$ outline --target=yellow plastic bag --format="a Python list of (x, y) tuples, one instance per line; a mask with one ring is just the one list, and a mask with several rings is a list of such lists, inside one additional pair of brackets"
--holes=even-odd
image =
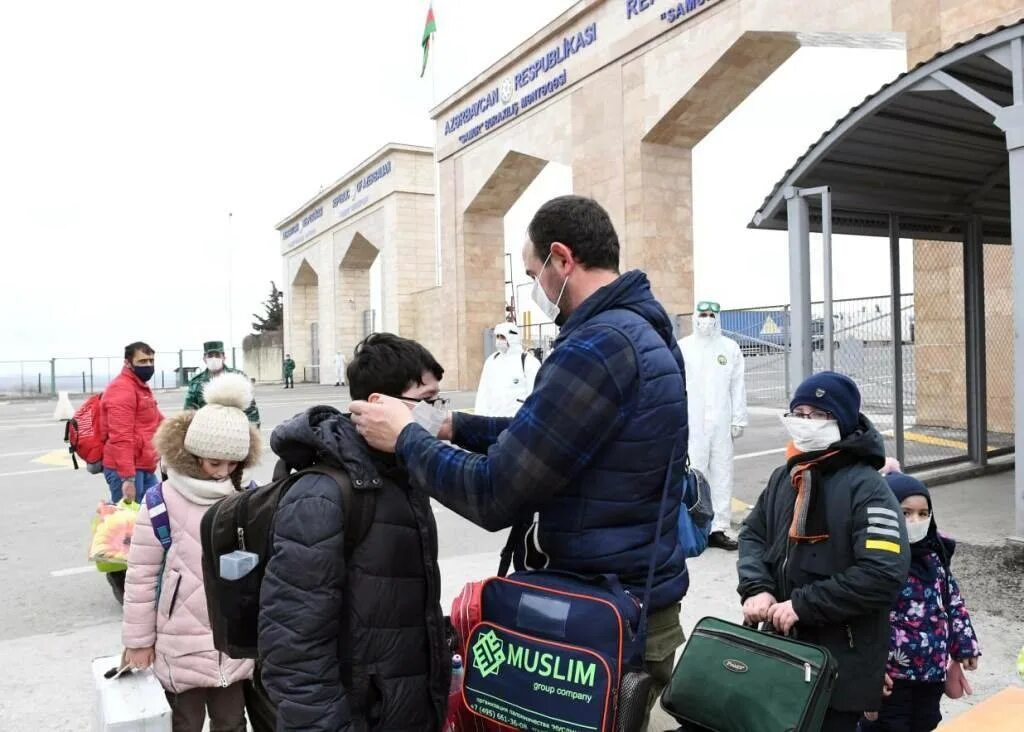
[(123, 500), (116, 505), (105, 502), (100, 503), (92, 520), (92, 534), (88, 559), (97, 564), (97, 569), (101, 572), (121, 571), (126, 569), (129, 549), (140, 504)]

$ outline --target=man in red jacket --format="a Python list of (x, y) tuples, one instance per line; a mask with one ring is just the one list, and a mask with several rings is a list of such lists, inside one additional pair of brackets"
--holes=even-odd
[[(106, 433), (103, 457), (104, 476), (109, 486), (112, 502), (117, 503), (123, 498), (129, 501), (141, 502), (147, 489), (157, 484), (156, 468), (158, 459), (152, 440), (158, 426), (163, 418), (151, 389), (147, 384), (154, 374), (155, 367), (154, 350), (145, 342), (134, 342), (125, 347), (125, 360), (121, 373), (110, 382), (101, 398), (101, 414)], [(119, 602), (123, 599), (125, 571), (106, 574)]]

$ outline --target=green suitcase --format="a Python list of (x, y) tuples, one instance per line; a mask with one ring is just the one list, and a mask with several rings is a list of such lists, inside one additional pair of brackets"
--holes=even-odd
[(694, 628), (661, 698), (662, 707), (687, 729), (700, 728), (717, 732), (815, 732), (819, 730), (828, 707), (837, 674), (836, 664), (828, 649), (706, 616)]

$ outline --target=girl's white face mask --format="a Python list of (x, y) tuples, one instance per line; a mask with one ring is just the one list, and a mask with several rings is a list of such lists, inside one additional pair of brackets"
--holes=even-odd
[(814, 452), (823, 450), (840, 441), (841, 437), (837, 421), (833, 420), (807, 419), (789, 416), (781, 416), (781, 421), (793, 441), (796, 448), (802, 452)]
[(930, 516), (928, 519), (915, 521), (907, 521), (906, 523), (908, 534), (908, 539), (911, 544), (921, 541), (926, 538), (930, 527), (931, 520)]

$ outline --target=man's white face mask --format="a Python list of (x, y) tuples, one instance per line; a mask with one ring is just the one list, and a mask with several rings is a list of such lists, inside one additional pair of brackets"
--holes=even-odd
[(224, 362), (223, 358), (219, 357), (207, 357), (206, 362), (207, 368), (212, 372), (218, 372), (222, 370), (224, 366)]
[(558, 295), (555, 301), (551, 301), (542, 287), (540, 281), (540, 277), (551, 258), (552, 254), (550, 252), (541, 269), (534, 280), (531, 295), (534, 302), (549, 319), (559, 325), (564, 324), (559, 321), (561, 313), (560, 303), (568, 282), (568, 278), (563, 282)]
[(841, 436), (837, 421), (829, 419), (808, 419), (791, 416), (781, 416), (781, 421), (793, 441), (796, 448), (802, 452), (813, 452), (823, 450), (840, 441)]
[(501, 353), (506, 353), (509, 349), (509, 345), (506, 339), (497, 339), (495, 343), (496, 350)]
[(702, 317), (697, 319), (696, 326), (697, 333), (705, 336), (713, 334), (715, 331), (715, 318), (711, 317)]

